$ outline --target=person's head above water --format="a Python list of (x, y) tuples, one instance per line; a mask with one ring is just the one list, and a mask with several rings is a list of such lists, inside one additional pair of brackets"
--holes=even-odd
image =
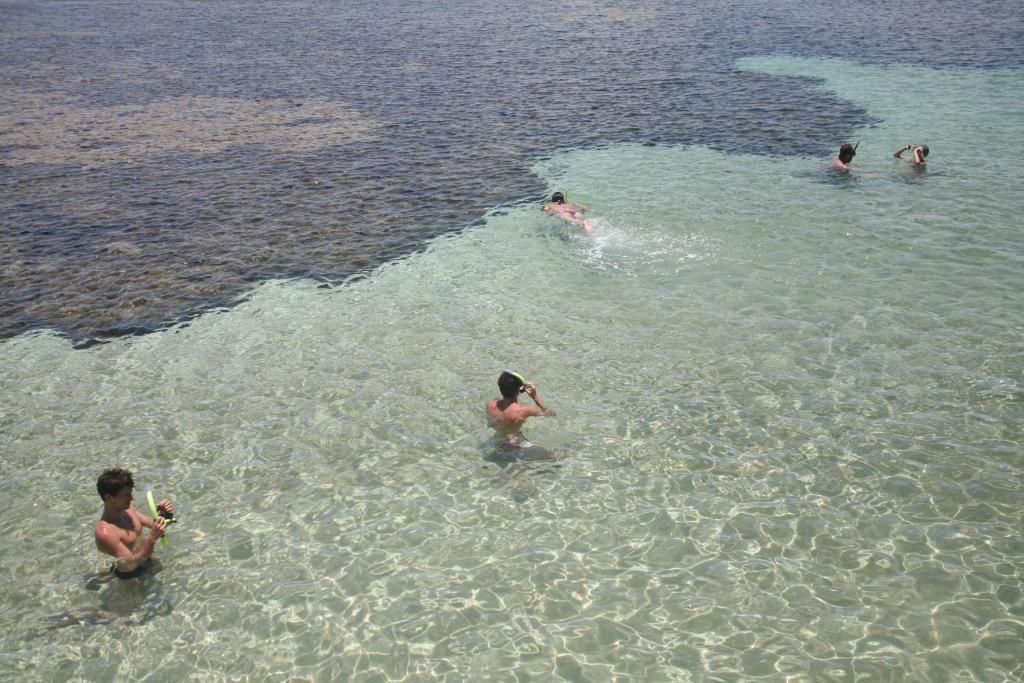
[(929, 153), (929, 148), (924, 145), (920, 145), (921, 153), (922, 158), (927, 157)]
[(847, 143), (842, 145), (839, 151), (838, 158), (842, 163), (847, 164), (855, 157), (855, 147), (852, 145)]
[(506, 399), (512, 399), (516, 398), (526, 385), (525, 379), (518, 373), (505, 369), (499, 377), (498, 384), (501, 395)]
[(133, 474), (129, 471), (115, 468), (106, 470), (101, 474), (97, 481), (97, 490), (102, 499), (105, 501), (107, 496), (115, 496), (126, 488), (134, 488)]
[(551, 201), (557, 204), (561, 204), (565, 202), (565, 198), (563, 192), (555, 192), (552, 196)]

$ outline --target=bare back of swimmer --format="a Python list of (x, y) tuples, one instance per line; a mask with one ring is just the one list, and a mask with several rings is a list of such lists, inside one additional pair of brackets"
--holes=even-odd
[[(526, 441), (521, 432), (522, 425), (529, 417), (555, 415), (541, 401), (537, 395), (535, 385), (524, 380), (519, 374), (506, 370), (499, 377), (498, 384), (502, 398), (489, 400), (486, 404), (488, 423), (498, 434), (506, 447), (519, 448)], [(536, 408), (518, 403), (519, 393), (525, 393), (535, 402)]]
[(575, 224), (579, 225), (588, 232), (594, 230), (589, 221), (583, 218), (583, 214), (588, 209), (585, 205), (571, 203), (565, 200), (563, 192), (555, 192), (552, 196), (551, 202), (544, 205), (543, 210), (546, 212)]

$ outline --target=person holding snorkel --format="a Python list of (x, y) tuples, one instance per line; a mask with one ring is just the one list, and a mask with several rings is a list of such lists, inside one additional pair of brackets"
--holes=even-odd
[[(122, 469), (107, 469), (97, 479), (97, 490), (104, 504), (104, 511), (95, 528), (95, 543), (101, 552), (116, 558), (111, 567), (112, 574), (120, 579), (130, 579), (141, 575), (151, 567), (151, 557), (157, 540), (164, 536), (166, 526), (174, 520), (173, 503), (166, 499), (155, 505), (152, 519), (142, 514), (132, 505), (134, 484), (132, 472)], [(143, 526), (151, 530), (145, 536), (141, 534)]]
[[(489, 400), (486, 404), (488, 423), (501, 437), (501, 445), (505, 448), (525, 448), (531, 445), (521, 433), (522, 426), (527, 418), (535, 416), (553, 416), (554, 412), (546, 407), (538, 397), (535, 383), (527, 381), (518, 373), (505, 369), (497, 379), (501, 398)], [(517, 399), (521, 393), (526, 393), (537, 407), (520, 404)]]
[(907, 151), (912, 151), (913, 155), (913, 160), (907, 159), (915, 166), (921, 169), (925, 164), (925, 157), (927, 157), (930, 149), (924, 145), (914, 146), (909, 144), (893, 153), (894, 158), (904, 160), (903, 153)]

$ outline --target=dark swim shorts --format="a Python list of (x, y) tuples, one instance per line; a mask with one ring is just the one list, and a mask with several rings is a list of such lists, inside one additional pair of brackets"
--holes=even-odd
[(151, 565), (150, 559), (147, 559), (137, 564), (137, 566), (132, 571), (122, 571), (117, 568), (117, 563), (111, 564), (111, 571), (118, 579), (130, 579), (139, 577), (150, 569)]

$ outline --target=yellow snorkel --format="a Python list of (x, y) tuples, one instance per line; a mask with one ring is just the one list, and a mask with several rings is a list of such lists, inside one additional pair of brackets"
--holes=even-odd
[(507, 369), (504, 372), (514, 377), (520, 381), (521, 385), (519, 389), (520, 392), (525, 391), (529, 383), (520, 373)]
[[(146, 495), (148, 504), (152, 519), (163, 517), (168, 525), (175, 522), (174, 518), (172, 513), (164, 513), (158, 509), (151, 489), (147, 489)], [(167, 537), (165, 535), (161, 537), (161, 542), (166, 545), (167, 542)]]

